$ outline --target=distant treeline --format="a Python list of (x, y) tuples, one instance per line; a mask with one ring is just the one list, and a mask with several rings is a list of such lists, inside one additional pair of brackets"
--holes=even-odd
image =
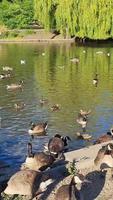
[(0, 4), (0, 21), (6, 25), (11, 28), (23, 28), (30, 24), (34, 19), (38, 21), (39, 24), (48, 30), (55, 30), (60, 33), (64, 34), (64, 37), (68, 37), (75, 36), (81, 38), (98, 39), (102, 39), (113, 38), (113, 0), (14, 0), (10, 1), (6, 0), (2, 0)]

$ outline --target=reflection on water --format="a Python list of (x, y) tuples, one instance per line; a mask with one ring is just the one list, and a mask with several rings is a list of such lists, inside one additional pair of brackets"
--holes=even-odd
[[(80, 47), (73, 45), (63, 45), (29, 44), (2, 44), (0, 47), (0, 75), (2, 72), (2, 66), (8, 66), (13, 67), (12, 78), (4, 80), (0, 80), (0, 115), (1, 119), (0, 140), (0, 158), (7, 161), (11, 164), (19, 166), (18, 165), (25, 160), (27, 143), (29, 140), (28, 129), (31, 121), (41, 121), (43, 122), (48, 121), (48, 135), (44, 138), (38, 138), (33, 141), (33, 146), (35, 150), (43, 149), (43, 144), (49, 140), (47, 139), (56, 133), (58, 133), (65, 135), (69, 135), (74, 139), (70, 147), (76, 149), (87, 145), (86, 141), (76, 140), (75, 136), (77, 131), (81, 131), (81, 127), (77, 124), (76, 120), (80, 109), (92, 110), (88, 123), (87, 132), (93, 135), (93, 139), (104, 133), (113, 125), (113, 46), (99, 47)], [(19, 82), (21, 80), (25, 81), (24, 82), (23, 90), (13, 91), (7, 91), (6, 86), (7, 84)], [(23, 102), (26, 104), (23, 110), (16, 111), (13, 104)], [(62, 109), (57, 112), (51, 112), (50, 106), (58, 103)], [(92, 83), (96, 73), (98, 74), (99, 81), (96, 88)], [(48, 103), (41, 107), (39, 101), (42, 97), (48, 99)], [(80, 62), (74, 63), (69, 60), (73, 58), (78, 58)], [(21, 65), (21, 59), (26, 61), (25, 65)], [(98, 51), (104, 52), (99, 55)]]

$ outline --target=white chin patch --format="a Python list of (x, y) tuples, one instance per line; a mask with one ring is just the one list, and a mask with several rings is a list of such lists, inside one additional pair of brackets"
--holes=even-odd
[(75, 183), (82, 183), (81, 179), (77, 176), (74, 177)]
[(29, 134), (32, 134), (33, 132), (30, 128), (28, 131)]
[(53, 181), (54, 180), (50, 179), (46, 181), (41, 183), (40, 185), (40, 189), (43, 191), (47, 189), (47, 186), (51, 184)]
[(108, 150), (111, 151), (112, 150), (109, 144), (108, 146)]

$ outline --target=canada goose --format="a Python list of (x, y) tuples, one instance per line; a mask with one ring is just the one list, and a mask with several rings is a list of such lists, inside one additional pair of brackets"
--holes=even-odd
[(78, 119), (76, 120), (78, 124), (79, 124), (83, 127), (82, 128), (84, 132), (86, 130), (87, 122), (87, 117), (86, 116), (82, 116), (81, 113), (78, 117)]
[(113, 140), (113, 128), (111, 128), (110, 131), (109, 131), (104, 135), (100, 136), (94, 143), (95, 144), (97, 144), (110, 141), (111, 140)]
[(91, 110), (86, 111), (81, 109), (80, 108), (80, 113), (79, 111), (80, 115), (84, 116), (88, 116), (91, 112)]
[(7, 74), (0, 74), (0, 79), (6, 79), (11, 77), (11, 74), (9, 73)]
[(7, 90), (10, 90), (21, 89), (23, 85), (23, 81), (21, 81), (17, 84), (18, 83), (7, 85)]
[(13, 69), (13, 68), (6, 66), (2, 68), (4, 72), (5, 71), (12, 71)]
[(0, 74), (0, 79), (4, 79), (5, 77), (5, 75), (4, 74)]
[(61, 186), (57, 191), (55, 196), (55, 200), (83, 200), (83, 196), (82, 198), (80, 192), (77, 188), (76, 185), (77, 183), (82, 184), (84, 182), (91, 182), (87, 180), (86, 180), (82, 174), (76, 174), (76, 175), (72, 177), (70, 184), (64, 185)]
[(96, 72), (95, 77), (93, 80), (93, 85), (97, 86), (98, 82), (98, 74)]
[(69, 136), (62, 137), (62, 136), (58, 134), (57, 133), (54, 137), (49, 140), (48, 145), (48, 149), (51, 154), (57, 154), (63, 152), (63, 151), (68, 144), (68, 140), (71, 140)]
[(48, 126), (48, 123), (47, 122), (43, 123), (39, 123), (35, 124), (36, 123), (31, 122), (31, 127), (28, 131), (29, 134), (33, 137), (35, 135), (39, 136), (44, 135), (46, 135), (46, 131)]
[(26, 104), (21, 102), (22, 103), (16, 103), (15, 102), (14, 107), (16, 110), (20, 110), (24, 108)]
[(29, 142), (27, 146), (28, 148), (28, 153), (25, 163), (23, 163), (21, 169), (26, 169), (26, 168), (37, 171), (38, 170), (44, 170), (48, 167), (52, 165), (55, 160), (55, 158), (51, 155), (47, 154), (43, 152), (33, 153), (32, 150), (32, 144), (30, 143)]
[(53, 111), (59, 111), (60, 109), (60, 108), (59, 104), (56, 104), (52, 106), (51, 109)]
[(77, 131), (76, 135), (78, 139), (89, 140), (92, 138), (92, 135), (85, 133), (83, 134), (82, 132), (82, 134), (78, 132)]
[(79, 59), (77, 58), (73, 58), (71, 59), (70, 60), (70, 61), (75, 63), (79, 63)]
[(33, 170), (22, 170), (17, 172), (9, 179), (8, 184), (5, 190), (4, 191), (5, 194), (12, 195), (16, 194), (21, 195), (27, 195), (32, 197), (32, 198), (38, 194), (45, 191), (46, 190), (48, 185), (53, 182), (51, 179), (44, 181), (43, 182), (43, 177), (42, 172), (39, 171), (37, 172)]
[(20, 60), (21, 65), (22, 64), (25, 64), (27, 62), (24, 60)]
[(48, 103), (48, 100), (43, 98), (39, 100), (40, 105), (43, 106), (43, 105)]
[(94, 161), (94, 163), (97, 167), (99, 164), (102, 171), (104, 168), (113, 168), (113, 144), (111, 143), (110, 143), (104, 146), (102, 146), (102, 147), (98, 152), (96, 157)]

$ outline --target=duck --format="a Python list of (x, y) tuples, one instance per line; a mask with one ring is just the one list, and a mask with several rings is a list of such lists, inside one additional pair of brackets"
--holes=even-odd
[(52, 111), (59, 111), (60, 109), (60, 108), (59, 104), (54, 104), (51, 108)]
[(43, 98), (39, 100), (40, 105), (43, 106), (43, 105), (48, 103), (48, 100)]
[(92, 135), (91, 135), (87, 133), (82, 133), (82, 134), (78, 132), (77, 131), (76, 135), (78, 139), (89, 140), (92, 138)]
[(78, 124), (80, 124), (81, 125), (84, 132), (85, 132), (87, 124), (87, 117), (86, 116), (82, 116), (80, 113), (77, 120), (76, 120)]
[(57, 134), (54, 136), (49, 140), (47, 148), (51, 154), (54, 154), (52, 155), (62, 153), (65, 149), (65, 147), (67, 147), (69, 139), (70, 140), (72, 139), (68, 136), (63, 137), (59, 134)]
[(101, 51), (97, 51), (96, 54), (103, 54), (105, 52)]
[(36, 195), (37, 195), (46, 190), (48, 185), (52, 183), (54, 181), (51, 179), (47, 179), (46, 181), (44, 176), (41, 171), (27, 170), (20, 170), (16, 172), (16, 173), (12, 175), (7, 184), (7, 186), (5, 190), (4, 191), (5, 194), (12, 195), (16, 194), (21, 195), (26, 195), (31, 197), (32, 200)]
[(73, 58), (71, 59), (70, 60), (70, 61), (75, 63), (79, 63), (79, 59), (77, 58)]
[(76, 185), (78, 184), (82, 184), (84, 182), (89, 182), (87, 183), (91, 182), (86, 179), (85, 178), (82, 174), (78, 174), (77, 172), (77, 174), (71, 177), (71, 180), (69, 184), (63, 185), (60, 187), (59, 188), (57, 191), (55, 196), (55, 200), (83, 200), (83, 197), (80, 192), (77, 188)]
[(7, 74), (0, 74), (0, 79), (4, 79), (12, 77), (11, 76), (11, 74), (9, 73)]
[(0, 79), (4, 79), (5, 77), (5, 75), (4, 74), (0, 74)]
[(24, 60), (20, 60), (21, 65), (22, 64), (25, 64), (27, 62)]
[(81, 116), (88, 116), (91, 112), (91, 110), (86, 111), (81, 109), (80, 110), (79, 112)]
[(22, 103), (16, 103), (15, 102), (14, 107), (16, 110), (20, 110), (24, 109), (25, 105), (26, 107), (26, 104), (21, 102)]
[(13, 71), (13, 68), (8, 66), (6, 66), (2, 68), (4, 72), (5, 71)]
[(111, 128), (110, 131), (109, 131), (104, 135), (100, 136), (95, 142), (94, 140), (94, 144), (99, 144), (104, 142), (108, 142), (112, 140), (113, 140), (113, 128)]
[(41, 136), (42, 135), (46, 135), (46, 131), (48, 126), (48, 123), (47, 122), (43, 123), (39, 123), (35, 124), (36, 123), (31, 122), (31, 127), (28, 131), (29, 135), (32, 135), (30, 136), (34, 137), (34, 135)]
[(95, 159), (94, 158), (94, 163), (96, 166), (100, 166), (101, 171), (102, 171), (106, 168), (113, 168), (113, 143), (109, 143), (105, 145), (100, 148)]
[(37, 171), (38, 170), (42, 171), (51, 166), (55, 160), (55, 157), (49, 154), (47, 154), (43, 152), (33, 153), (32, 150), (32, 144), (29, 142), (27, 146), (28, 152), (27, 157), (24, 163), (22, 164), (21, 169), (29, 169)]
[(98, 82), (98, 74), (96, 72), (95, 77), (93, 80), (93, 85), (97, 86)]
[(13, 83), (9, 85), (7, 85), (7, 90), (13, 90), (18, 89), (22, 89), (23, 85), (23, 81), (21, 81), (17, 84), (16, 82), (15, 84)]

